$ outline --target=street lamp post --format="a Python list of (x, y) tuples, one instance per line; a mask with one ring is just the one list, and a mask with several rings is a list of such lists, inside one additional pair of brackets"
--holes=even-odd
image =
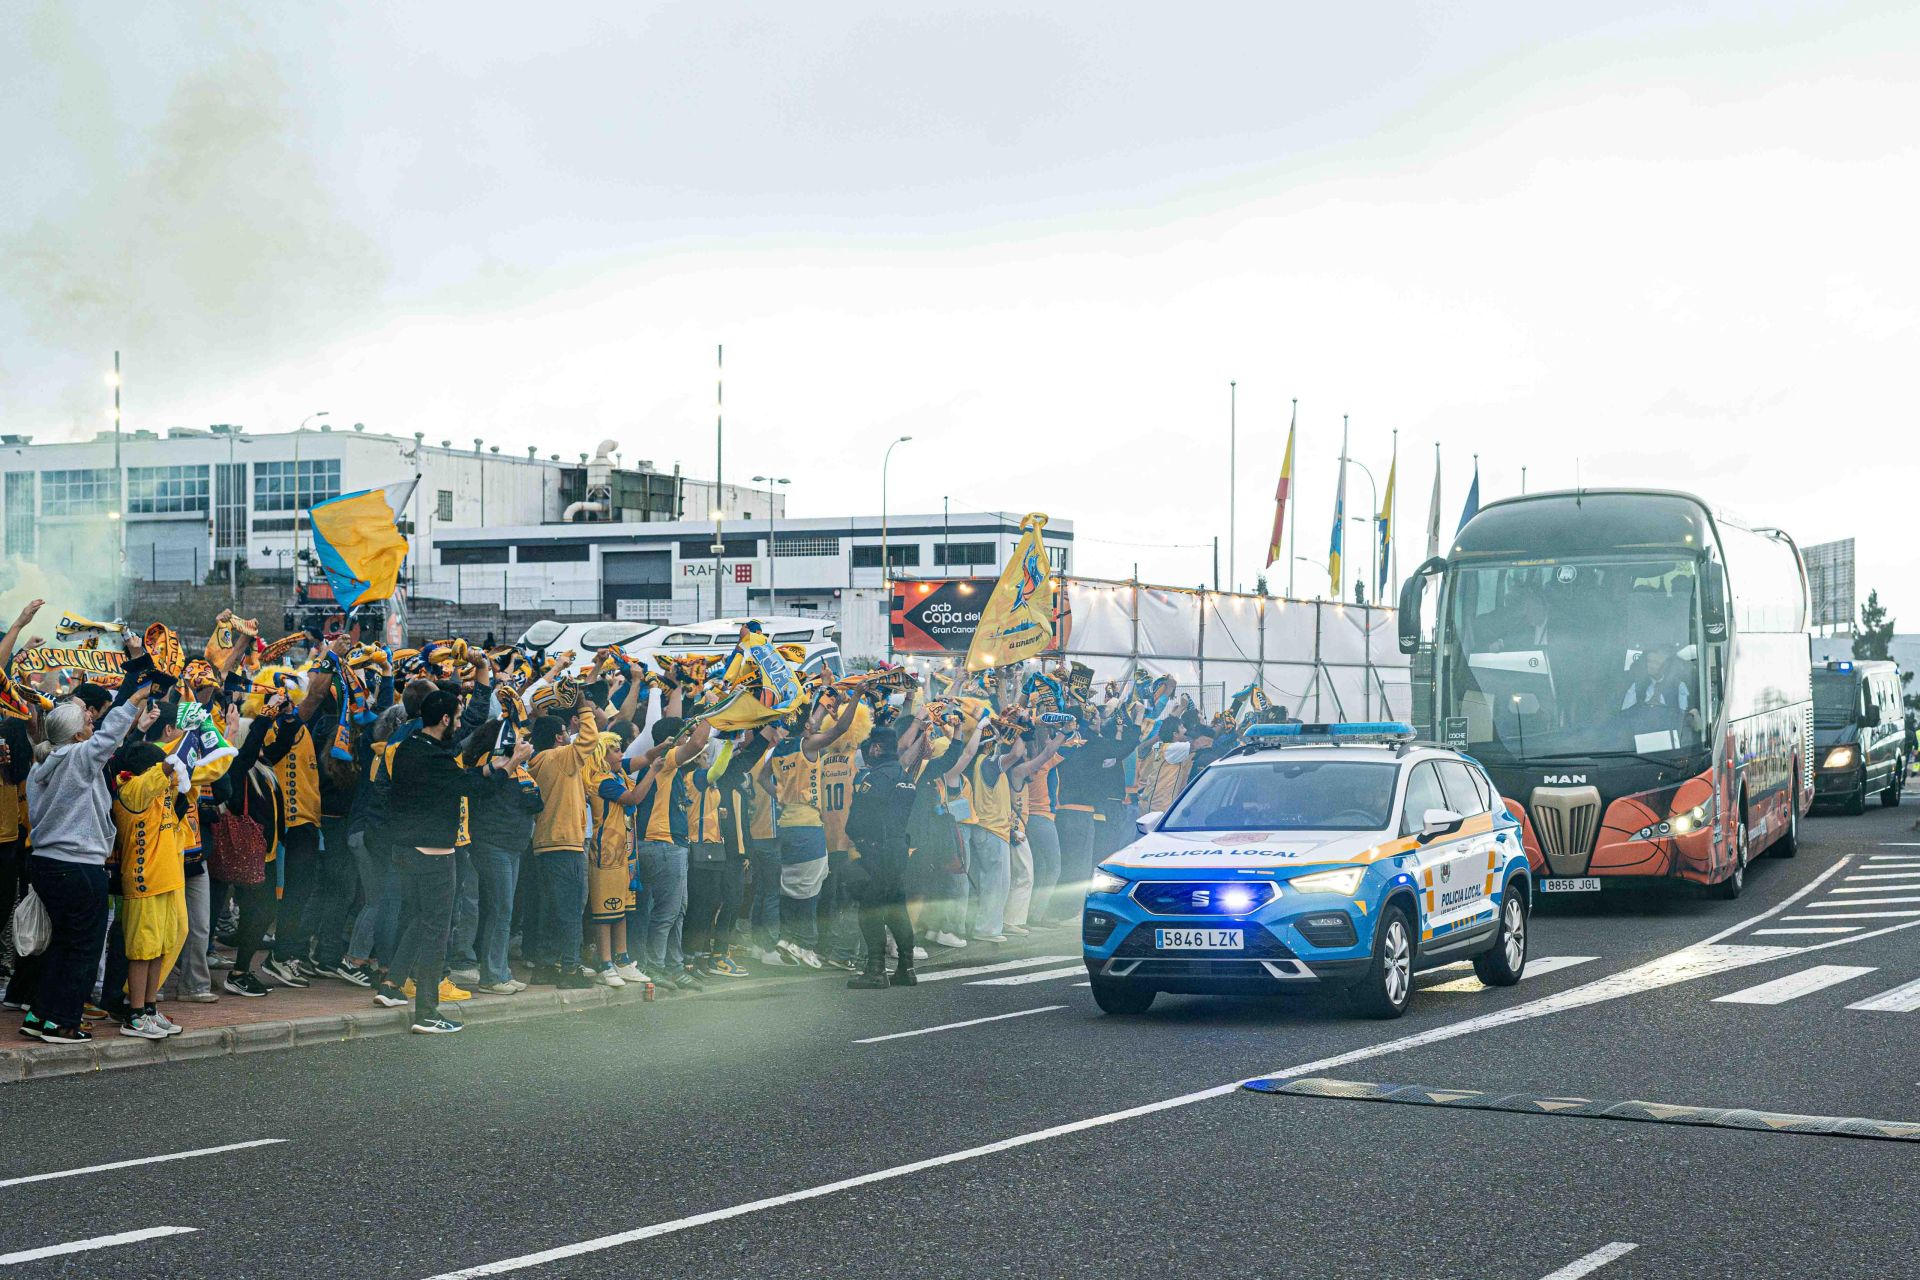
[[(235, 471), (235, 448), (241, 428), (234, 424), (222, 424), (228, 439), (229, 453), (226, 474), (228, 489), (228, 501), (226, 505), (230, 519), (236, 520), (236, 526), (229, 529), (229, 561), (230, 603), (237, 604), (237, 561), (239, 549), (245, 533), (245, 514), (241, 503), (245, 488), (239, 481)], [(214, 525), (217, 537), (220, 516), (219, 487), (216, 483), (214, 487), (215, 510)]]
[(887, 629), (887, 659), (890, 664), (893, 659), (893, 650), (890, 621), (891, 591), (887, 494), (888, 471), (892, 451), (898, 444), (911, 441), (912, 437), (905, 434), (890, 443), (883, 456), (882, 517), (882, 570), (883, 604), (887, 607), (889, 618)]
[(1325, 569), (1321, 562), (1310, 557), (1295, 555), (1294, 560), (1302, 563), (1306, 563), (1318, 569)]
[(771, 615), (777, 612), (775, 565), (775, 544), (777, 529), (775, 507), (775, 491), (772, 486), (789, 484), (789, 479), (758, 475), (752, 477), (755, 483), (768, 483), (767, 495), (769, 499), (768, 510), (769, 529), (768, 544), (768, 604), (767, 613)]
[(125, 575), (126, 571), (125, 496), (125, 473), (122, 464), (122, 425), (120, 352), (116, 349), (111, 380), (113, 389), (114, 443), (114, 457), (116, 480), (115, 509), (111, 517), (116, 525), (116, 559), (114, 619), (119, 622), (124, 616)]

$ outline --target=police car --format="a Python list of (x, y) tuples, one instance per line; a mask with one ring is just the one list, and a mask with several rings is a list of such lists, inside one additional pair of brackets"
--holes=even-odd
[(1470, 958), (1480, 980), (1493, 986), (1517, 983), (1526, 963), (1531, 879), (1519, 829), (1479, 764), (1454, 750), (1419, 742), (1404, 724), (1252, 725), (1241, 745), (1196, 776), (1166, 812), (1142, 816), (1139, 839), (1095, 868), (1083, 914), (1084, 955), (1095, 1001), (1107, 1014), (1145, 1013), (1158, 992), (1249, 995), (1345, 987), (1355, 1009), (1375, 1017), (1399, 1017), (1410, 1003), (1416, 971)]

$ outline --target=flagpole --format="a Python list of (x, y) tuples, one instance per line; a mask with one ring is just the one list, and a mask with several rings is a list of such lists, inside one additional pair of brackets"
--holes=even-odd
[[(1394, 512), (1389, 511), (1388, 529), (1391, 540), (1389, 548), (1389, 565), (1388, 600), (1397, 605), (1397, 570), (1399, 539), (1397, 531), (1392, 529)], [(1398, 428), (1393, 430), (1392, 458), (1390, 464), (1390, 476), (1392, 480), (1389, 496), (1389, 507), (1397, 502), (1397, 446)]]
[(1234, 479), (1237, 469), (1237, 380), (1230, 380), (1229, 514), (1228, 583), (1236, 592), (1235, 563), (1237, 516), (1237, 497)]
[[(1297, 501), (1293, 501), (1293, 508), (1288, 514), (1289, 525), (1287, 533), (1288, 543), (1288, 584), (1287, 595), (1289, 599), (1295, 598), (1294, 575), (1294, 565), (1297, 552)], [(1292, 399), (1289, 439), (1290, 443), (1296, 439), (1294, 432), (1297, 427), (1297, 397)]]

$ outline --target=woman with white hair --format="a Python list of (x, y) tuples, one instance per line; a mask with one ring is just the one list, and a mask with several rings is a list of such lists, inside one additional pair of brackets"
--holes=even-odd
[[(26, 800), (33, 827), (33, 848), (27, 866), (29, 881), (47, 911), (51, 926), (50, 944), (40, 957), (25, 1032), (51, 1043), (77, 1043), (92, 1039), (82, 1025), (82, 1007), (95, 975), (106, 933), (109, 878), (105, 864), (114, 842), (111, 800), (103, 769), (131, 728), (154, 687), (143, 683), (117, 699), (95, 730), (84, 703), (70, 699), (51, 708), (44, 724), (50, 752), (29, 774)], [(131, 672), (125, 678), (130, 687), (140, 678)]]

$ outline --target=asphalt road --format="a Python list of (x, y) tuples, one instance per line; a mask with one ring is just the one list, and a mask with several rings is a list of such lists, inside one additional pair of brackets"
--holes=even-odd
[[(395, 1038), (15, 1085), (0, 1091), (0, 1269), (13, 1276), (430, 1279), (463, 1272), (553, 1280), (670, 1274), (714, 1277), (1291, 1274), (1322, 1277), (1800, 1277), (1914, 1274), (1920, 1267), (1920, 1144), (1271, 1095), (1236, 1087), (1267, 1074), (1920, 1122), (1920, 984), (1919, 895), (1899, 864), (1920, 862), (1919, 806), (1807, 822), (1800, 857), (1756, 864), (1742, 900), (1638, 894), (1552, 903), (1534, 919), (1532, 976), (1511, 990), (1482, 989), (1465, 970), (1427, 975), (1413, 1012), (1392, 1024), (1353, 1020), (1339, 1005), (1163, 998), (1145, 1018), (1103, 1018), (1080, 983), (1073, 933), (1039, 934), (1015, 967), (868, 994), (826, 977), (472, 1030), (458, 1038)], [(98, 1165), (269, 1139), (271, 1144), (108, 1170)], [(10, 1255), (135, 1232), (155, 1235), (9, 1263)], [(993, 963), (970, 948), (948, 969)]]

